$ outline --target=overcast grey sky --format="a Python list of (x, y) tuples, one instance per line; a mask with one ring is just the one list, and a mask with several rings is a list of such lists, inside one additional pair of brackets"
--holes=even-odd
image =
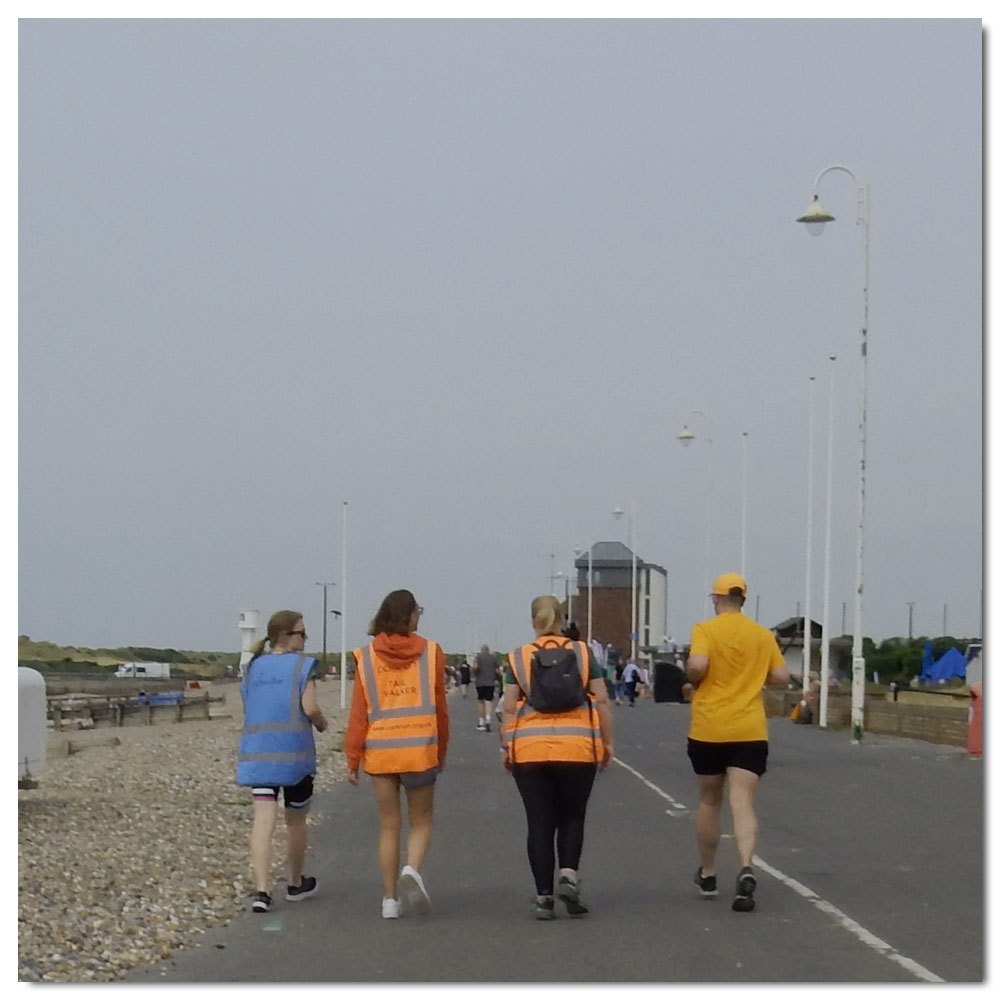
[[(348, 501), (348, 644), (356, 645), (383, 594), (407, 586), (427, 609), (421, 631), (459, 652), (473, 638), (506, 648), (528, 635), (528, 605), (573, 558), (573, 547), (626, 537), (611, 509), (635, 505), (638, 555), (669, 570), (669, 632), (685, 641), (702, 610), (707, 460), (713, 467), (711, 574), (740, 567), (741, 433), (748, 432), (747, 608), (770, 626), (805, 605), (808, 376), (814, 375), (813, 618), (821, 619), (829, 353), (836, 354), (831, 628), (851, 627), (856, 515), (861, 237), (851, 179), (840, 171), (824, 177), (820, 199), (839, 219), (817, 240), (798, 224), (821, 168), (843, 163), (871, 187), (868, 498), (865, 635), (905, 635), (912, 601), (915, 634), (952, 634), (978, 633), (982, 582), (982, 33), (979, 20), (25, 20), (19, 28), (20, 632), (66, 644), (238, 649), (238, 609), (298, 607), (319, 639), (323, 580), (336, 581), (329, 604), (341, 608), (341, 503)], [(698, 440), (684, 450), (676, 438), (692, 408), (712, 421), (689, 420)]]

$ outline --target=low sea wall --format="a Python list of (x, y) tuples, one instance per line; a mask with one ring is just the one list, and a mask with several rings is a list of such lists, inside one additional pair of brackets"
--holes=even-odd
[[(914, 738), (937, 744), (964, 747), (968, 738), (970, 695), (957, 692), (946, 695), (931, 695), (919, 701), (902, 700), (904, 692), (900, 692), (900, 701), (887, 700), (884, 695), (866, 695), (864, 709), (864, 730), (873, 733)], [(765, 712), (770, 717), (788, 717), (794, 705), (801, 700), (801, 692), (768, 688), (764, 691)], [(851, 729), (851, 703), (850, 692), (838, 692), (829, 694), (827, 718), (829, 729)], [(814, 707), (814, 725), (817, 712)], [(936, 704), (928, 699), (937, 698)]]

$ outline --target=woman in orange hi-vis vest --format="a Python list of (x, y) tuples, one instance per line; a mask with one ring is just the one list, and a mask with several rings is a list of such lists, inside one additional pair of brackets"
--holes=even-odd
[[(385, 597), (368, 630), (373, 640), (368, 646), (354, 650), (356, 673), (345, 745), (349, 782), (357, 786), (360, 767), (372, 777), (380, 827), (378, 854), (385, 892), (382, 902), (383, 918), (399, 917), (404, 902), (411, 911), (425, 915), (431, 904), (419, 870), (430, 842), (435, 778), (444, 766), (449, 733), (448, 714), (445, 696), (445, 658), (439, 645), (418, 635), (416, 630), (422, 610), (409, 590), (395, 590)], [(405, 789), (410, 827), (407, 843), (407, 864), (399, 871), (399, 849), (401, 818), (399, 788)]]
[[(563, 617), (557, 597), (540, 595), (530, 605), (536, 640), (511, 652), (505, 681), (502, 738), (505, 768), (512, 774), (524, 804), (528, 825), (527, 854), (537, 893), (532, 915), (543, 921), (555, 918), (554, 894), (563, 902), (570, 917), (581, 917), (589, 911), (580, 896), (578, 872), (583, 843), (586, 809), (597, 770), (606, 768), (612, 757), (612, 721), (603, 668), (594, 662), (586, 644), (560, 635)], [(557, 850), (560, 877), (553, 893)], [(569, 658), (562, 650), (572, 650)]]

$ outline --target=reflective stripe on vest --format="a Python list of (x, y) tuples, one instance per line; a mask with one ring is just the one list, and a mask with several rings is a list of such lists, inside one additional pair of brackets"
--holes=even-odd
[(381, 708), (373, 661), (371, 645), (361, 648), (362, 668), (365, 675), (364, 680), (369, 703), (368, 720), (372, 722), (381, 719), (411, 717), (429, 714), (434, 711), (430, 691), (429, 642), (421, 654), (418, 664), (420, 695), (419, 705), (387, 709)]
[[(387, 708), (385, 692), (380, 693), (373, 644), (355, 651), (361, 681), (368, 705), (368, 731), (363, 745), (365, 769), (373, 773), (398, 773), (408, 771), (422, 771), (437, 766), (437, 712), (432, 685), (431, 666), (433, 653), (435, 666), (437, 645), (428, 641), (416, 664), (416, 703)], [(412, 672), (412, 664), (404, 670)]]
[[(304, 653), (300, 653), (294, 667), (291, 681), (288, 714), (288, 720), (281, 722), (269, 722), (244, 725), (243, 732), (247, 734), (296, 732), (301, 733), (311, 733), (311, 724), (307, 718), (303, 719), (300, 709), (301, 701), (299, 686), (302, 671), (306, 657)], [(243, 752), (239, 754), (238, 760), (285, 762), (310, 759), (315, 756), (315, 747), (296, 752), (269, 753), (263, 752)], [(252, 668), (251, 663), (244, 680), (248, 692)]]

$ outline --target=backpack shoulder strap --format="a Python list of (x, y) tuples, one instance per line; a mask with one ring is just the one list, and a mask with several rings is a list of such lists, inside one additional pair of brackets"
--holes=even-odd
[(590, 660), (586, 644), (582, 641), (573, 641), (572, 646), (576, 648), (579, 664), (580, 674), (585, 692), (589, 687), (590, 679)]
[(523, 693), (527, 695), (530, 682), (530, 663), (526, 663), (523, 655), (524, 651), (524, 647), (517, 647), (507, 655), (517, 683)]

